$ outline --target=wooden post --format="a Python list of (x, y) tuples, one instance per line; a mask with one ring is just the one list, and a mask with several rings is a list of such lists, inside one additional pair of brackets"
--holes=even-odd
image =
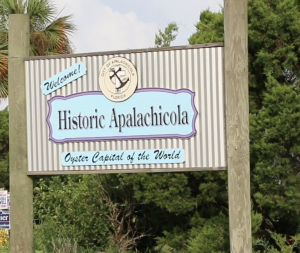
[(226, 115), (227, 140), (228, 182), (229, 208), (230, 240), (231, 253), (239, 252), (248, 253), (252, 252), (251, 223), (250, 181), (249, 144), (249, 109), (248, 86), (248, 19), (247, 0), (224, 0), (224, 24), (225, 40), (224, 44), (225, 58), (225, 88), (227, 108)]
[(10, 249), (10, 253), (33, 253), (33, 186), (32, 179), (27, 176), (27, 137), (26, 114), (25, 74), (24, 57), (29, 56), (29, 19), (28, 15), (18, 14), (9, 15), (9, 57), (8, 61), (9, 103), (9, 134), (10, 178), (11, 207), (10, 208), (11, 216)]

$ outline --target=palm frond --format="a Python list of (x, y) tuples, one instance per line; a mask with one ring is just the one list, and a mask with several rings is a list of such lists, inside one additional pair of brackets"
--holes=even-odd
[(4, 45), (0, 45), (0, 80), (4, 78), (6, 75), (7, 77), (8, 67), (8, 55), (7, 44), (2, 44)]
[(8, 85), (7, 81), (8, 73), (8, 56), (7, 43), (3, 43), (5, 44), (0, 45), (0, 98), (6, 97), (8, 94)]
[(8, 95), (8, 83), (7, 79), (1, 79), (0, 82), (0, 98), (6, 98)]
[(57, 17), (57, 12), (51, 0), (0, 0), (0, 98), (8, 96), (8, 87), (7, 83), (8, 69), (8, 22), (10, 14), (28, 14), (30, 21), (30, 55), (34, 56), (45, 55), (68, 54), (72, 52), (72, 44), (69, 37), (74, 33), (75, 27), (71, 21), (71, 15), (62, 17)]
[(22, 0), (1, 0), (0, 3), (1, 7), (0, 8), (0, 15), (2, 16), (6, 16), (7, 20), (10, 14), (25, 14), (25, 10), (24, 5)]
[(70, 14), (69, 16), (65, 16), (57, 19), (55, 20), (46, 28), (45, 33), (47, 37), (48, 37), (50, 41), (49, 54), (64, 54), (71, 53), (72, 51), (72, 47), (71, 42), (69, 38), (74, 32), (76, 29), (75, 27), (70, 20), (72, 16)]
[(26, 8), (26, 13), (29, 15), (31, 30), (44, 30), (48, 24), (52, 22), (52, 21), (55, 17), (55, 9), (54, 7), (49, 0), (28, 0), (28, 2)]

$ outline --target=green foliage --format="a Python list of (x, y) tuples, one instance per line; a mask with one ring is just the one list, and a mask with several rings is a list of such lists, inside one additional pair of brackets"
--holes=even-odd
[(9, 246), (5, 247), (0, 247), (0, 253), (9, 253), (10, 251), (9, 250)]
[(203, 253), (220, 252), (218, 253), (225, 252), (229, 252), (229, 231), (228, 216), (226, 216), (221, 213), (220, 215), (211, 218), (204, 221), (202, 226), (198, 227), (195, 226), (191, 231), (190, 236), (188, 243), (187, 252), (192, 253)]
[(8, 189), (9, 185), (9, 117), (8, 110), (4, 109), (6, 110), (0, 111), (0, 188), (4, 188)]
[(270, 231), (270, 234), (272, 238), (276, 243), (278, 247), (279, 245), (280, 251), (282, 253), (290, 253), (294, 252), (294, 249), (300, 245), (300, 234), (293, 236), (292, 235), (289, 239), (282, 235)]
[(253, 252), (256, 253), (279, 253), (279, 252), (273, 245), (272, 246), (268, 240), (259, 238), (260, 239), (254, 238), (253, 247)]
[(163, 231), (163, 236), (159, 237), (156, 238), (157, 242), (156, 250), (159, 252), (165, 253), (170, 252), (186, 252), (186, 246), (188, 239), (188, 232), (183, 232), (181, 228), (177, 226), (170, 231)]
[(172, 44), (170, 43), (175, 40), (177, 36), (179, 28), (177, 24), (178, 23), (172, 22), (168, 24), (168, 25), (163, 32), (159, 28), (159, 33), (155, 35), (155, 43), (156, 47), (168, 47)]
[(257, 189), (254, 195), (256, 201), (258, 205), (268, 210), (268, 215), (273, 221), (282, 219), (284, 217), (294, 216), (293, 221), (297, 217), (300, 212), (300, 179), (299, 175), (300, 171), (299, 165), (300, 143), (300, 134), (299, 130), (300, 124), (300, 100), (299, 87), (295, 85), (284, 84), (280, 85), (273, 77), (269, 77), (267, 84), (267, 91), (264, 96), (263, 101), (263, 108), (255, 115), (251, 115), (251, 138), (254, 142), (251, 146), (251, 152), (256, 153), (257, 159), (254, 170), (253, 181)]
[(275, 241), (276, 245), (276, 247), (270, 244), (267, 240), (263, 239), (256, 239), (253, 245), (254, 249), (254, 252), (261, 253), (259, 252), (270, 253), (280, 253), (278, 252), (285, 253), (291, 253), (295, 252), (295, 249), (299, 249), (300, 241), (300, 234), (298, 234), (289, 238), (283, 235), (278, 234), (274, 232), (269, 231), (271, 238)]
[(120, 249), (116, 247), (111, 246), (105, 250), (105, 253), (121, 253), (119, 252), (126, 253), (134, 253), (137, 251), (120, 251)]
[(121, 176), (124, 183), (132, 185), (136, 198), (144, 203), (155, 203), (158, 207), (176, 215), (185, 214), (193, 211), (203, 205), (211, 204), (212, 209), (214, 203), (219, 202), (227, 201), (227, 193), (220, 184), (226, 184), (227, 178), (226, 173), (221, 172), (221, 173), (208, 172), (204, 173), (200, 172), (195, 172), (193, 173), (169, 173), (147, 174), (119, 175)]
[(41, 224), (35, 226), (35, 238), (36, 248), (40, 248), (43, 244), (49, 252), (53, 249), (52, 238), (71, 238), (77, 242), (79, 246), (86, 247), (97, 247), (103, 251), (108, 244), (108, 230), (107, 219), (102, 215), (106, 211), (106, 207), (101, 205), (98, 201), (96, 181), (89, 181), (89, 177), (83, 176), (67, 176), (63, 177), (54, 177), (50, 180), (46, 179), (40, 179), (34, 190), (35, 197), (34, 200), (35, 215)]
[(192, 35), (189, 39), (189, 43), (192, 44), (201, 44), (205, 43), (222, 42), (224, 41), (224, 28), (223, 13), (213, 13), (208, 10), (206, 10), (200, 13), (200, 21), (196, 25), (197, 32)]
[[(185, 228), (176, 226), (170, 231), (164, 231), (163, 236), (157, 237), (157, 243), (156, 250), (161, 253), (178, 252), (184, 252), (193, 253), (199, 252), (203, 253), (220, 252), (230, 252), (229, 247), (229, 232), (228, 215), (222, 212), (209, 218), (203, 218), (200, 212), (195, 212), (193, 216), (189, 220), (189, 224)], [(255, 234), (260, 227), (263, 219), (262, 215), (256, 212), (252, 211), (252, 232)]]
[[(34, 248), (35, 248), (34, 253), (95, 253), (95, 249), (91, 248), (82, 247), (78, 245), (78, 244), (74, 239), (66, 238), (58, 236), (54, 238), (52, 237), (51, 236), (52, 234), (47, 231), (43, 228), (37, 228), (36, 226), (35, 231), (35, 235), (36, 237), (39, 233), (40, 238), (42, 236), (40, 234), (41, 232), (44, 240), (39, 241), (39, 243), (35, 243)], [(45, 244), (46, 240), (48, 242)]]
[(39, 180), (34, 190), (35, 195), (34, 199), (34, 203), (36, 223), (34, 233), (34, 244), (35, 249), (41, 249), (47, 252), (53, 252), (55, 243), (59, 245), (62, 238), (68, 238), (78, 244), (78, 247), (103, 251), (107, 249), (117, 249), (121, 252), (125, 252), (136, 246), (138, 241), (146, 236), (145, 223), (143, 213), (140, 209), (140, 204), (135, 201), (131, 189), (121, 184), (116, 176), (105, 176), (95, 175), (73, 176), (70, 175), (43, 179)]
[[(213, 242), (216, 237), (220, 238), (220, 243), (215, 247), (216, 251), (221, 245), (226, 249), (228, 235), (226, 235), (226, 230), (228, 233), (228, 218), (225, 214), (220, 214), (220, 208), (226, 211), (227, 192), (222, 189), (227, 181), (226, 173), (200, 172), (195, 172), (191, 173), (168, 173), (120, 175), (121, 181), (125, 184), (130, 185), (134, 188), (135, 197), (150, 208), (149, 219), (153, 230), (162, 231), (158, 233), (156, 250), (160, 252), (187, 252), (189, 246), (191, 253), (196, 246), (201, 248), (198, 244), (202, 240), (206, 241), (210, 238)], [(224, 232), (224, 237), (219, 237), (218, 231)], [(206, 247), (208, 252), (212, 252), (212, 248)], [(214, 226), (218, 227), (219, 231), (214, 230)], [(202, 235), (199, 237), (196, 236), (197, 233)]]
[(195, 200), (190, 199), (191, 190), (188, 184), (188, 178), (186, 174), (180, 173), (173, 174), (169, 173), (165, 173), (163, 174), (147, 174), (124, 176), (123, 178), (128, 182), (132, 183), (135, 191), (135, 196), (138, 200), (142, 200), (144, 203), (148, 203), (153, 202), (161, 208), (164, 208), (168, 211), (177, 214), (185, 213), (192, 210), (196, 204)]
[(249, 0), (249, 7), (249, 73), (250, 71), (249, 79), (252, 99), (251, 103), (253, 112), (257, 112), (262, 105), (262, 95), (266, 89), (265, 85), (269, 74), (282, 84), (286, 81), (292, 83), (296, 80), (299, 74), (299, 69), (298, 65), (300, 53), (299, 49), (300, 43), (300, 13), (299, 4), (292, 0), (286, 0), (282, 1), (276, 0)]
[(252, 210), (251, 215), (251, 226), (252, 234), (256, 234), (261, 226), (261, 225), (263, 221), (263, 215)]
[(163, 253), (172, 252), (182, 252), (195, 253), (199, 252), (203, 253), (220, 252), (225, 252), (224, 249), (229, 249), (229, 241), (228, 216), (222, 213), (209, 219), (201, 218), (199, 214), (195, 212), (195, 216), (190, 219), (189, 230), (181, 230), (183, 229), (175, 226), (171, 232), (164, 231), (162, 236), (157, 238), (157, 245), (156, 250)]

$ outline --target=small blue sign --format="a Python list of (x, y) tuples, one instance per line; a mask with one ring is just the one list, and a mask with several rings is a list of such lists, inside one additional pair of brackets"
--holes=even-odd
[(45, 95), (47, 95), (62, 87), (71, 82), (86, 74), (87, 69), (86, 68), (84, 64), (85, 63), (80, 62), (74, 65), (54, 76), (48, 79), (41, 83), (41, 87), (42, 91)]
[(8, 211), (0, 211), (0, 228), (3, 229), (10, 229), (10, 212)]
[(61, 164), (64, 166), (73, 166), (96, 165), (113, 165), (140, 164), (144, 164), (181, 163), (185, 162), (185, 153), (184, 149), (155, 149), (151, 150), (132, 150), (104, 151), (82, 152), (66, 152), (62, 153), (61, 158)]

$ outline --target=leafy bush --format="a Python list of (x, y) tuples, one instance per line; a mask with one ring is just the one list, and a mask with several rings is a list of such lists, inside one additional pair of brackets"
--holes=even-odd
[(89, 177), (83, 176), (63, 176), (61, 177), (52, 177), (50, 181), (46, 178), (39, 180), (34, 190), (35, 195), (34, 199), (35, 217), (36, 219), (34, 243), (36, 248), (44, 247), (48, 251), (53, 250), (52, 239), (63, 238), (71, 238), (78, 243), (78, 247), (91, 248), (103, 250), (107, 247), (109, 234), (107, 221), (103, 213), (106, 207), (97, 202), (97, 197), (95, 191), (96, 185), (93, 185), (94, 181), (89, 180)]

